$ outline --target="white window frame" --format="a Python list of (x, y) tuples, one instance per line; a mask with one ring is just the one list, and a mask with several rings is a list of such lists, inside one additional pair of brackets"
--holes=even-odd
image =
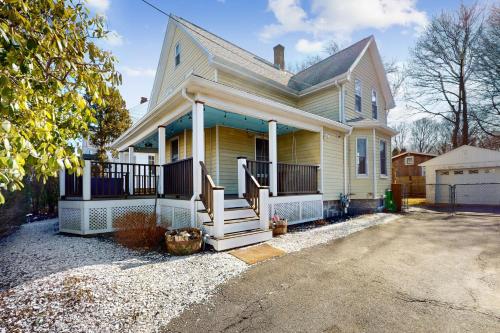
[[(388, 178), (388, 149), (387, 140), (381, 139), (379, 141), (379, 168), (380, 178)], [(380, 147), (381, 143), (384, 143), (385, 145), (385, 174), (382, 174), (382, 169), (381, 167), (382, 165), (380, 157)]]
[[(155, 155), (148, 155), (148, 164), (150, 165), (154, 165), (156, 160), (156, 159)], [(151, 163), (150, 159), (153, 158), (153, 163)]]
[[(407, 166), (414, 165), (414, 156), (406, 156), (404, 162), (405, 165)], [(411, 160), (411, 163), (410, 163), (406, 161)]]
[[(181, 62), (181, 46), (180, 42), (178, 42), (175, 44), (174, 53), (174, 65), (176, 69), (180, 64)], [(177, 57), (179, 58), (178, 63), (177, 61)]]
[[(379, 111), (378, 100), (378, 94), (375, 88), (372, 88), (371, 92), (370, 105), (372, 107), (370, 107), (372, 115), (372, 118), (378, 120)], [(376, 117), (373, 117), (373, 97), (375, 93), (375, 99), (376, 113)]]
[[(355, 79), (354, 82), (354, 94), (355, 98), (354, 101), (355, 103), (354, 108), (356, 112), (361, 113), (363, 108), (362, 105), (363, 105), (362, 92), (363, 91), (362, 86), (362, 81), (359, 79)], [(356, 90), (357, 86), (358, 82), (359, 83), (359, 87), (360, 105), (360, 110), (357, 110), (356, 105), (356, 98), (358, 95)]]
[[(355, 146), (356, 144), (355, 164), (355, 169), (356, 177), (359, 178), (368, 178), (369, 176), (369, 163), (368, 142), (368, 137), (364, 136), (358, 136), (360, 137), (356, 137)], [(366, 145), (365, 148), (366, 157), (365, 160), (365, 167), (366, 173), (362, 174), (358, 173), (358, 140), (359, 140), (361, 139), (365, 140)]]

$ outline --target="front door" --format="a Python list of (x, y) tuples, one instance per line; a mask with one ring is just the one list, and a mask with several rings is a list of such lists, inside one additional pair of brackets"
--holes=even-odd
[(260, 138), (256, 138), (256, 145), (255, 149), (256, 153), (256, 157), (255, 155), (257, 161), (269, 161), (269, 144), (267, 139)]

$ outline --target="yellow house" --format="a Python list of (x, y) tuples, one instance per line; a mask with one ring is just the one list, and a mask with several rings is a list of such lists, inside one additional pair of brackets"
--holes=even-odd
[[(147, 113), (112, 144), (120, 153), (120, 161), (99, 166), (89, 162), (81, 180), (69, 175), (62, 177), (60, 211), (62, 231), (86, 234), (113, 230), (113, 220), (127, 211), (152, 211), (156, 208), (162, 220), (174, 227), (197, 226), (204, 228), (209, 243), (221, 250), (267, 240), (270, 236), (269, 219), (274, 215), (287, 219), (290, 224), (310, 221), (349, 211), (372, 211), (381, 205), (384, 192), (391, 184), (391, 138), (396, 132), (387, 126), (387, 111), (395, 106), (374, 37), (370, 36), (296, 74), (285, 70), (284, 46), (274, 46), (274, 62), (270, 62), (235, 45), (179, 17), (170, 16)], [(155, 154), (150, 164), (135, 163), (134, 154), (144, 151)], [(99, 216), (105, 216), (105, 223), (97, 223)]]

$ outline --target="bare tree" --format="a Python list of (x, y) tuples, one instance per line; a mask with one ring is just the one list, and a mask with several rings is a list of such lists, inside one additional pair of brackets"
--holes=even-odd
[(329, 56), (333, 55), (340, 51), (340, 46), (338, 43), (333, 40), (328, 40), (323, 48), (323, 52), (327, 54)]
[(392, 142), (393, 150), (393, 154), (398, 154), (402, 152), (402, 151), (406, 151), (407, 140), (407, 136), (409, 132), (408, 127), (405, 123), (401, 122), (393, 127), (398, 133), (397, 135), (393, 137), (393, 144)]
[(478, 47), (482, 33), (483, 25), (482, 12), (476, 4), (468, 7), (462, 4), (456, 12), (450, 13), (444, 12), (437, 17), (433, 18), (429, 25), (414, 47), (411, 51), (411, 59), (409, 71), (412, 87), (407, 98), (410, 107), (417, 111), (439, 117), (453, 125), (451, 139), (454, 148), (469, 143), (469, 109), (468, 96), (472, 83), (470, 78), (475, 68), (479, 55)]
[(439, 154), (443, 154), (453, 149), (451, 139), (453, 124), (447, 121), (440, 121), (442, 122), (437, 122), (436, 127), (436, 141), (434, 147), (434, 153)]
[(405, 75), (406, 70), (405, 66), (398, 64), (395, 59), (393, 59), (384, 62), (384, 66), (393, 96), (396, 98), (400, 95), (403, 85), (405, 81), (406, 73)]
[(416, 121), (411, 125), (410, 134), (410, 144), (412, 149), (420, 152), (427, 153), (431, 152), (435, 150), (435, 145), (437, 141), (438, 133), (438, 124), (433, 119), (429, 118), (421, 118)]
[(484, 31), (479, 48), (480, 55), (476, 72), (473, 79), (478, 83), (479, 100), (477, 102), (477, 107), (471, 116), (479, 128), (482, 133), (478, 134), (480, 140), (484, 142), (496, 142), (499, 140), (489, 139), (483, 135), (499, 137), (500, 121), (500, 7), (493, 6), (490, 11), (488, 19), (486, 22)]
[(308, 56), (301, 61), (295, 62), (297, 63), (292, 63), (288, 68), (289, 71), (293, 73), (297, 73), (304, 70), (313, 65), (319, 62), (324, 59), (322, 57), (318, 55), (313, 55), (315, 56)]

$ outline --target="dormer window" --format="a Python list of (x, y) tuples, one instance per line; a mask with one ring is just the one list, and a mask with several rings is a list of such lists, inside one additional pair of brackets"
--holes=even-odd
[(377, 102), (377, 94), (375, 90), (373, 88), (372, 91), (371, 103), (372, 113), (372, 117), (373, 119), (377, 119), (378, 115)]
[(361, 98), (362, 92), (361, 81), (357, 79), (355, 81), (355, 110), (358, 112), (362, 112), (362, 96)]
[(175, 46), (175, 65), (176, 67), (180, 64), (180, 60), (181, 48), (179, 41)]

